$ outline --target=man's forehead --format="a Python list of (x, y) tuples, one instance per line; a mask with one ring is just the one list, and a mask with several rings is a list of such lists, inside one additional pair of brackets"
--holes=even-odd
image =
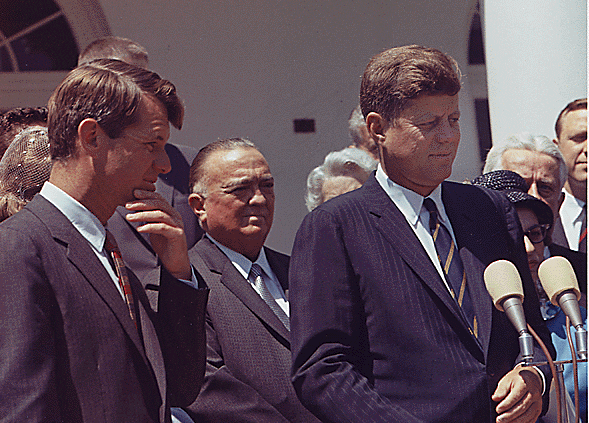
[(521, 174), (525, 173), (529, 174), (539, 172), (558, 175), (559, 169), (557, 160), (549, 155), (541, 152), (519, 149), (511, 149), (504, 152), (502, 158), (502, 163), (505, 170), (511, 170)]
[(562, 132), (571, 130), (578, 131), (587, 130), (587, 109), (578, 109), (569, 112), (564, 115), (562, 122)]
[[(249, 151), (225, 150), (217, 151), (211, 154), (206, 161), (205, 166), (205, 170), (209, 177), (213, 175), (218, 179), (226, 183), (246, 182), (262, 178), (271, 180), (272, 176), (268, 164), (262, 155), (255, 149), (248, 149)], [(241, 153), (249, 153), (246, 155)]]

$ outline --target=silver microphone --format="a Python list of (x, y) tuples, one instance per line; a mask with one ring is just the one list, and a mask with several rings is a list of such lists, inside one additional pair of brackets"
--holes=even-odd
[(576, 330), (575, 337), (578, 357), (581, 359), (587, 358), (587, 332), (583, 327), (583, 322), (578, 302), (581, 296), (576, 276), (571, 264), (565, 257), (555, 256), (547, 259), (540, 264), (538, 271), (538, 276), (543, 287), (552, 304), (558, 304), (565, 314), (570, 320)]
[(515, 265), (509, 261), (505, 260), (497, 260), (489, 265), (485, 270), (484, 275), (485, 284), (496, 308), (501, 311), (505, 312), (511, 322), (519, 334), (520, 352), (525, 363), (531, 363), (533, 358), (533, 338), (528, 331), (523, 306), (524, 295), (521, 278)]

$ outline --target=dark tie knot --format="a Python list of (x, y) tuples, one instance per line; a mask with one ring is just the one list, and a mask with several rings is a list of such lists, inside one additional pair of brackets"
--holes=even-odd
[(423, 205), (429, 213), (430, 215), (429, 224), (430, 232), (433, 233), (436, 229), (438, 222), (438, 215), (437, 208), (434, 201), (430, 198), (425, 198), (423, 204)]
[(252, 264), (252, 265), (250, 269), (250, 274), (253, 278), (254, 279), (258, 277), (258, 276), (262, 277), (262, 270), (260, 265), (256, 263)]
[(110, 231), (106, 230), (106, 237), (104, 247), (106, 251), (110, 253), (117, 252), (119, 251), (118, 244), (117, 246), (116, 240)]

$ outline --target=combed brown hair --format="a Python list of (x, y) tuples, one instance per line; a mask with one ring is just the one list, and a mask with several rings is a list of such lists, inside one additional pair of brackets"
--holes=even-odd
[(53, 93), (48, 104), (48, 126), (51, 157), (55, 160), (63, 160), (75, 154), (75, 149), (78, 126), (84, 119), (91, 118), (95, 120), (111, 139), (119, 137), (123, 130), (137, 121), (139, 106), (143, 95), (147, 95), (159, 100), (167, 111), (168, 119), (173, 126), (180, 129), (183, 121), (184, 108), (173, 84), (151, 71), (115, 59), (100, 59), (74, 69), (66, 77)]
[(361, 84), (360, 99), (361, 109), (365, 118), (369, 112), (376, 112), (389, 122), (394, 123), (410, 99), (415, 99), (419, 94), (434, 95), (456, 95), (461, 89), (461, 75), (456, 60), (436, 49), (413, 45), (388, 49), (373, 57), (368, 64), (364, 72)]
[(556, 137), (559, 138), (562, 130), (562, 120), (566, 114), (573, 111), (583, 109), (587, 109), (587, 97), (582, 99), (578, 99), (571, 102), (561, 111), (556, 121), (555, 126)]
[(206, 195), (207, 179), (204, 170), (204, 164), (211, 154), (217, 151), (229, 151), (241, 148), (252, 148), (257, 149), (253, 142), (243, 138), (229, 138), (225, 139), (220, 139), (208, 144), (199, 150), (190, 167), (189, 180), (189, 185), (191, 192)]

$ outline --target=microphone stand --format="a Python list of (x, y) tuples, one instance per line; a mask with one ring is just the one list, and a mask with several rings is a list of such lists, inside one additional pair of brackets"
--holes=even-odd
[(572, 339), (570, 331), (570, 321), (567, 315), (566, 319), (567, 331), (566, 329), (567, 337), (571, 351), (572, 360), (553, 361), (547, 348), (541, 339), (528, 323), (527, 328), (543, 351), (547, 358), (547, 362), (524, 362), (523, 366), (539, 366), (549, 364), (553, 378), (556, 382), (555, 385), (555, 391), (557, 403), (557, 423), (563, 423), (562, 418), (565, 417), (570, 421), (566, 407), (566, 390), (562, 374), (564, 369), (562, 364), (573, 363), (575, 398), (575, 423), (579, 423), (579, 404), (578, 377), (577, 362), (588, 362), (587, 358), (577, 359), (572, 343)]
[[(575, 414), (575, 415), (578, 420), (580, 412), (579, 395), (578, 372), (578, 368), (577, 359), (572, 341), (571, 331), (570, 327), (571, 325), (569, 316), (567, 314), (566, 319), (566, 333), (569, 346), (571, 353), (573, 367), (574, 385)], [(579, 331), (577, 331), (576, 334), (577, 345), (579, 349), (580, 340)], [(563, 383), (564, 385), (564, 378)], [(585, 334), (586, 337), (586, 331)]]

